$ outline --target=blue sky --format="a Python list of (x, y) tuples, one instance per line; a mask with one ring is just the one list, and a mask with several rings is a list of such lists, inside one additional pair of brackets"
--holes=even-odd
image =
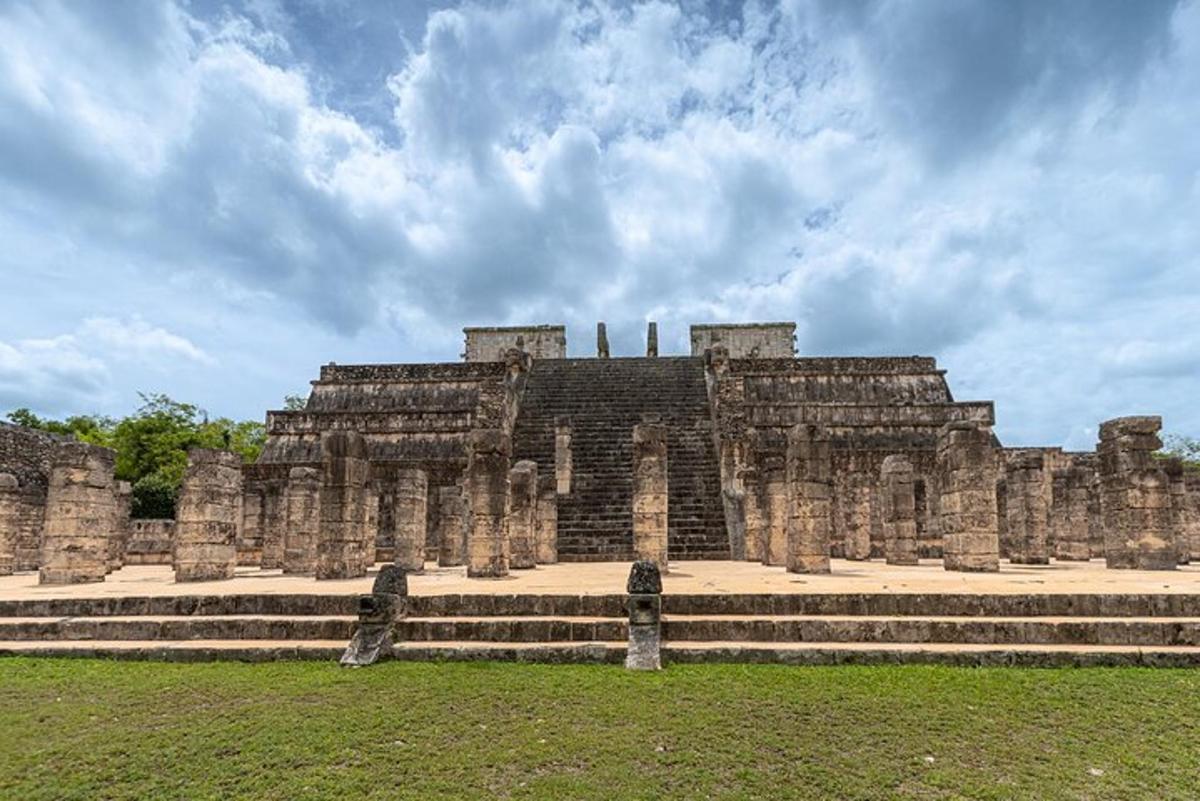
[(597, 320), (606, 320), (615, 355), (641, 353), (646, 319), (658, 320), (663, 353), (685, 352), (688, 322), (795, 319), (802, 354), (930, 354), (940, 359), (958, 399), (995, 399), (999, 434), (1008, 444), (1092, 445), (1098, 420), (1126, 413), (1163, 413), (1167, 431), (1200, 436), (1200, 3), (963, 0), (745, 3), (354, 3), (329, 0), (164, 3), (0, 2), (0, 381), (0, 411), (22, 405), (50, 415), (129, 412), (141, 391), (165, 392), (219, 414), (256, 419), (314, 379), (321, 362), (457, 360), (463, 325), (566, 322), (572, 352), (589, 353)]

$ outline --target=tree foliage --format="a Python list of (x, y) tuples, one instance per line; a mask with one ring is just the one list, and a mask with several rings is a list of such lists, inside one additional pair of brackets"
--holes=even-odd
[(1188, 470), (1200, 471), (1200, 439), (1174, 434), (1169, 434), (1164, 437), (1164, 446), (1161, 452), (1162, 454), (1181, 458)]
[(237, 452), (247, 464), (256, 460), (265, 441), (265, 428), (262, 423), (249, 421), (237, 422), (227, 418), (209, 419), (207, 413), (196, 405), (176, 401), (163, 394), (140, 394), (142, 404), (133, 414), (119, 419), (97, 416), (74, 416), (62, 421), (43, 419), (27, 409), (17, 409), (7, 415), (8, 420), (16, 424), (53, 433), (73, 436), (82, 441), (116, 450), (116, 478), (133, 483), (133, 517), (173, 517), (176, 497), (187, 465), (187, 451), (196, 447), (226, 449)]

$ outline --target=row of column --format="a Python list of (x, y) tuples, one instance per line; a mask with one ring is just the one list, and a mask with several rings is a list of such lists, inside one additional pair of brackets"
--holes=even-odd
[[(1105, 532), (1103, 553), (1110, 568), (1170, 569), (1200, 549), (1200, 478), (1190, 486), (1179, 459), (1157, 460), (1159, 418), (1137, 416), (1103, 423), (1098, 451), (1100, 495), (1096, 493), (1097, 472), (1077, 462), (1049, 470), (1041, 452), (1017, 452), (1006, 456), (997, 448), (989, 428), (969, 422), (950, 422), (938, 432), (934, 485), (938, 491), (925, 502), (935, 503), (945, 569), (984, 572), (999, 570), (1002, 529), (1008, 558), (1015, 564), (1047, 564), (1050, 559), (1087, 560), (1092, 556), (1093, 531), (1100, 525)], [(797, 425), (789, 431), (784, 461), (767, 452), (742, 471), (746, 558), (800, 573), (827, 573), (833, 532), (832, 457), (828, 432), (815, 425)], [(888, 564), (915, 565), (918, 557), (918, 497), (912, 463), (901, 454), (885, 457), (875, 488), (865, 476), (848, 482), (846, 556), (865, 559), (869, 554), (871, 515), (877, 507)]]

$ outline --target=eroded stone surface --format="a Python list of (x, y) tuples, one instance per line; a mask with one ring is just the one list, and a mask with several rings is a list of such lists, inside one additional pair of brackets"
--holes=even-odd
[(116, 501), (113, 489), (114, 451), (78, 442), (62, 442), (53, 451), (46, 505), (44, 533), (41, 542), (39, 580), (40, 584), (66, 584), (102, 581), (107, 573), (108, 541), (116, 514)]
[(1173, 526), (1169, 480), (1165, 471), (1156, 464), (1152, 455), (1162, 444), (1158, 436), (1162, 418), (1148, 416), (1115, 418), (1101, 424), (1098, 450), (1103, 493), (1101, 503), (1105, 533), (1105, 558), (1109, 568), (1128, 569), (1173, 570), (1177, 566), (1179, 554)]
[(788, 523), (787, 536), (788, 546), (787, 571), (797, 573), (828, 573), (830, 569), (830, 545), (832, 533), (832, 466), (829, 435), (823, 428), (811, 425), (797, 425), (789, 432), (787, 456)]
[(428, 510), (427, 506), (429, 492), (426, 472), (419, 469), (402, 469), (396, 475), (394, 486), (394, 511), (395, 519), (394, 564), (409, 573), (420, 573), (424, 568)]
[(944, 553), (944, 565), (947, 570), (982, 572), (996, 572), (999, 568), (999, 536), (996, 491), (997, 473), (997, 458), (993, 447), (991, 431), (988, 427), (969, 422), (957, 422), (944, 425), (939, 434), (937, 455), (940, 492), (938, 502)]
[(1015, 455), (1008, 459), (1006, 467), (1006, 515), (1008, 536), (1010, 544), (1009, 559), (1016, 564), (1048, 564), (1050, 555), (1048, 528), (1049, 519), (1045, 489), (1044, 457), (1041, 453), (1032, 452)]
[(467, 488), (470, 510), (468, 536), (467, 574), (472, 577), (502, 577), (509, 573), (509, 546), (505, 521), (505, 516), (510, 466), (511, 442), (507, 434), (498, 429), (472, 431), (469, 441), (469, 459), (467, 467)]
[(463, 490), (458, 484), (438, 489), (438, 539), (439, 543), (438, 564), (442, 567), (458, 566), (464, 564), (467, 539), (467, 512)]
[(539, 475), (536, 514), (536, 560), (538, 564), (557, 564), (557, 501), (556, 480), (554, 476)]
[(174, 568), (176, 581), (201, 581), (233, 578), (237, 562), (236, 541), (242, 514), (241, 458), (236, 454), (221, 450), (194, 449), (189, 452), (189, 463), (180, 492), (175, 527)]
[(321, 471), (314, 468), (297, 467), (290, 469), (285, 494), (285, 514), (286, 526), (283, 568), (284, 574), (315, 575), (320, 527), (320, 509)]
[(362, 436), (355, 432), (333, 431), (322, 435), (323, 464), (320, 497), (319, 527), (315, 573), (317, 579), (344, 579), (365, 575), (368, 566), (374, 559), (374, 538), (368, 530), (368, 519), (371, 513), (368, 488), (369, 472), (366, 444)]
[(509, 564), (510, 569), (527, 569), (535, 567), (537, 560), (537, 522), (536, 518), (537, 496), (537, 466), (535, 462), (525, 460), (515, 463), (509, 473), (509, 490), (506, 511), (506, 521), (510, 555)]
[(880, 490), (882, 509), (881, 519), (884, 531), (886, 563), (893, 565), (914, 565), (918, 563), (915, 505), (912, 465), (907, 458), (897, 455), (885, 457), (881, 470)]
[(649, 560), (665, 573), (668, 565), (668, 508), (669, 502), (666, 427), (658, 423), (647, 422), (633, 427), (633, 542), (635, 555), (640, 560)]

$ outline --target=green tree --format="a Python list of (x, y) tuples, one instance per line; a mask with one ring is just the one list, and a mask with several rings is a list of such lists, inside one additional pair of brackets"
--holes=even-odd
[(1164, 437), (1164, 447), (1160, 453), (1169, 456), (1175, 456), (1182, 459), (1189, 470), (1200, 471), (1200, 439), (1174, 434), (1169, 434)]
[(304, 395), (298, 394), (290, 394), (285, 396), (284, 401), (284, 409), (287, 411), (303, 411), (307, 405), (307, 399)]

